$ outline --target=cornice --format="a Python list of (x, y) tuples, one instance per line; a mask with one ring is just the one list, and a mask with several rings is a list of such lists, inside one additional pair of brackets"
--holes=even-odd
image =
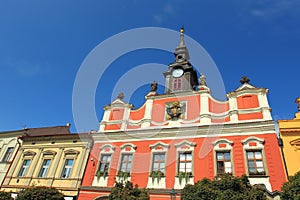
[(223, 124), (204, 125), (200, 126), (194, 126), (174, 128), (159, 128), (155, 127), (151, 129), (131, 130), (126, 131), (104, 132), (96, 132), (92, 134), (95, 141), (113, 141), (131, 140), (139, 139), (137, 140), (158, 139), (162, 138), (197, 137), (212, 137), (226, 135), (230, 134), (234, 135), (238, 135), (259, 133), (261, 134), (266, 133), (270, 133), (274, 134), (276, 133), (273, 119), (268, 121), (248, 122), (241, 123)]

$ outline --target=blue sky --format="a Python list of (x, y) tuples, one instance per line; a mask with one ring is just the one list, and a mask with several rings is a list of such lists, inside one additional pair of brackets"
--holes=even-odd
[[(227, 92), (233, 91), (240, 85), (239, 81), (242, 75), (247, 75), (254, 86), (269, 88), (269, 93), (268, 97), (274, 119), (292, 119), (297, 109), (295, 99), (300, 96), (299, 88), (300, 46), (300, 2), (296, 0), (261, 0), (257, 1), (249, 0), (240, 1), (236, 0), (223, 1), (173, 0), (156, 0), (148, 1), (138, 0), (118, 1), (114, 0), (100, 1), (37, 1), (30, 0), (26, 1), (0, 1), (0, 86), (2, 94), (0, 100), (0, 131), (20, 129), (24, 127), (38, 127), (72, 124), (72, 132), (88, 131), (99, 127), (87, 127), (81, 130), (75, 129), (72, 111), (72, 95), (74, 82), (78, 71), (82, 63), (89, 53), (100, 43), (110, 37), (123, 31), (141, 27), (161, 27), (178, 31), (183, 24), (187, 34), (202, 45), (215, 62), (222, 76)], [(160, 63), (166, 65), (173, 61), (173, 55), (169, 52), (148, 49), (132, 52), (122, 56), (111, 65), (105, 73), (106, 77), (101, 80), (97, 89), (95, 99), (95, 109), (100, 122), (103, 113), (102, 108), (113, 99), (112, 90), (120, 77), (134, 66), (146, 63)], [(136, 106), (141, 105), (150, 86), (142, 84), (128, 100)], [(163, 76), (160, 72), (153, 80), (158, 80)], [(173, 43), (175, 48), (179, 43)], [(214, 77), (207, 77), (211, 81)]]

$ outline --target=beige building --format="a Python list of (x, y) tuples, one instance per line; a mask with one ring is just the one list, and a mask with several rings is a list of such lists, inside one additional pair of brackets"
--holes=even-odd
[(76, 199), (83, 175), (91, 147), (93, 143), (92, 137), (87, 133), (77, 134), (70, 134), (69, 126), (61, 126), (41, 128), (26, 129), (24, 135), (20, 138), (23, 143), (18, 152), (2, 184), (1, 190), (11, 191), (15, 197), (19, 191), (30, 186), (41, 186), (54, 187), (60, 190), (65, 195), (65, 199)]
[(3, 180), (15, 155), (18, 150), (20, 140), (18, 140), (18, 137), (22, 136), (23, 130), (17, 130), (15, 131), (10, 131), (0, 132), (0, 182), (1, 184)]
[(296, 172), (300, 171), (300, 98), (296, 98), (296, 102), (298, 105), (298, 111), (295, 115), (295, 119), (283, 120), (278, 120), (278, 124), (281, 140), (282, 138), (283, 143), (283, 147), (282, 147), (285, 159), (287, 171), (288, 171), (288, 175), (291, 176), (295, 174)]

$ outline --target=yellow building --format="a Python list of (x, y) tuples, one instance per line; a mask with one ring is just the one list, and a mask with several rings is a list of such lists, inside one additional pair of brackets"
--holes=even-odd
[(3, 182), (1, 189), (3, 191), (11, 191), (15, 197), (19, 191), (30, 186), (41, 186), (54, 187), (60, 190), (64, 195), (66, 199), (76, 199), (83, 175), (89, 154), (93, 141), (89, 134), (85, 133), (81, 134), (71, 134), (69, 130), (69, 125), (65, 126), (61, 126), (41, 128), (26, 129), (23, 136), (20, 138), (23, 142)]
[(298, 104), (298, 111), (295, 115), (295, 118), (290, 120), (278, 120), (278, 124), (281, 140), (282, 138), (283, 144), (283, 151), (285, 159), (288, 175), (291, 176), (295, 174), (296, 172), (300, 171), (300, 97), (296, 99), (296, 103)]

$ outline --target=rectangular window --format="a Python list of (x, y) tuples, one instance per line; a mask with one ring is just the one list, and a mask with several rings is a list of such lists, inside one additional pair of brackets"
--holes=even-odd
[(159, 171), (165, 174), (165, 153), (157, 153), (153, 154), (153, 160), (152, 167), (152, 171)]
[(12, 155), (14, 148), (15, 147), (9, 147), (6, 152), (4, 156), (2, 161), (7, 162), (9, 161)]
[(131, 154), (123, 154), (122, 157), (121, 162), (120, 171), (125, 172), (131, 172), (132, 162), (133, 155)]
[(173, 81), (173, 90), (181, 90), (182, 88), (182, 82), (181, 78), (174, 78)]
[(105, 154), (101, 156), (101, 158), (99, 168), (98, 170), (101, 172), (108, 172), (111, 160), (111, 155), (109, 154)]
[(247, 158), (248, 167), (249, 175), (265, 175), (265, 172), (263, 163), (263, 159), (261, 150), (256, 150), (258, 151), (248, 151), (246, 152)]
[(188, 173), (186, 172), (192, 173), (192, 153), (190, 152), (186, 152), (182, 153), (179, 153), (179, 155), (178, 172), (183, 172)]
[(42, 166), (39, 173), (38, 177), (46, 177), (48, 171), (51, 161), (51, 159), (45, 159), (43, 162)]
[(27, 159), (23, 161), (21, 168), (18, 174), (18, 177), (24, 177), (25, 176), (31, 161), (30, 159)]
[(227, 173), (231, 174), (232, 173), (231, 158), (229, 150), (228, 152), (216, 152), (217, 169), (217, 175), (219, 175)]
[(74, 160), (75, 159), (66, 159), (65, 162), (61, 177), (62, 178), (69, 178), (71, 173), (72, 168)]

